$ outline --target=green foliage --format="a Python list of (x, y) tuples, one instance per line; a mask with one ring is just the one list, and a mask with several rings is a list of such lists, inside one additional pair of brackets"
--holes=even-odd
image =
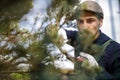
[(88, 75), (94, 78), (94, 76), (95, 78), (97, 74), (98, 75), (103, 69), (99, 66), (90, 66), (90, 62), (89, 64), (88, 60), (84, 60), (82, 64), (81, 65), (82, 68), (86, 75)]
[[(1, 4), (0, 9), (0, 43), (5, 42), (4, 45), (0, 46), (0, 76), (2, 72), (6, 74), (4, 75), (8, 77), (0, 77), (0, 79), (4, 80), (8, 80), (9, 77), (12, 80), (63, 80), (62, 78), (63, 76), (61, 75), (65, 75), (69, 80), (92, 80), (95, 75), (102, 70), (101, 69), (100, 67), (88, 68), (87, 66), (89, 65), (87, 61), (84, 61), (83, 64), (74, 62), (77, 67), (72, 73), (68, 72), (63, 74), (64, 73), (54, 67), (54, 65), (47, 64), (47, 62), (52, 62), (57, 58), (50, 55), (51, 50), (48, 50), (48, 44), (52, 44), (58, 47), (63, 54), (65, 53), (61, 49), (62, 44), (63, 45), (63, 37), (58, 35), (58, 31), (60, 23), (61, 17), (66, 16), (65, 22), (64, 23), (68, 21), (69, 20), (73, 20), (74, 16), (73, 15), (74, 11), (73, 7), (80, 1), (78, 0), (62, 0), (56, 1), (58, 0), (52, 0), (52, 2), (51, 6), (47, 9), (48, 15), (49, 16), (48, 20), (50, 20), (54, 18), (56, 20), (56, 24), (49, 24), (45, 32), (37, 32), (32, 34), (26, 30), (20, 30), (18, 24), (17, 24), (19, 19), (28, 11), (31, 6), (31, 0), (22, 0), (18, 2), (18, 0), (2, 0), (0, 4)], [(76, 47), (81, 51), (77, 52), (83, 51), (95, 56), (98, 54), (96, 53), (101, 53), (101, 51), (102, 47), (91, 43), (93, 43), (94, 36), (92, 34), (85, 30), (86, 31), (80, 31), (80, 35), (78, 39), (80, 45)], [(26, 63), (30, 65), (30, 66), (29, 70), (25, 70), (29, 73), (23, 73), (25, 72), (21, 70), (23, 69), (19, 69), (18, 70), (17, 65), (21, 63)], [(23, 61), (17, 62), (15, 61), (22, 57), (23, 59), (23, 57), (27, 59), (27, 61)], [(47, 56), (48, 57), (50, 58), (46, 60)], [(86, 73), (94, 74), (90, 75)], [(27, 47), (25, 46), (28, 45)], [(20, 71), (21, 73), (18, 72)]]
[(60, 48), (63, 44), (63, 40), (62, 36), (58, 35), (58, 29), (59, 31), (58, 25), (54, 24), (50, 24), (46, 30), (46, 38), (49, 39), (50, 42), (56, 45), (58, 45), (56, 46)]
[(78, 47), (78, 50), (81, 50), (78, 52), (82, 51), (80, 52), (85, 52), (95, 56), (96, 55), (98, 55), (102, 53), (103, 46), (94, 44), (94, 42), (93, 42), (95, 38), (96, 35), (94, 35), (89, 31), (85, 29), (84, 30), (80, 30), (78, 34), (78, 42), (81, 46)]
[[(33, 64), (34, 69), (30, 71), (33, 77), (31, 78), (34, 78), (34, 76), (39, 77), (36, 79), (40, 80), (38, 79), (51, 80), (58, 80), (58, 78), (62, 80), (61, 78), (63, 77), (60, 75), (64, 73), (69, 80), (83, 80), (81, 79), (88, 80), (94, 80), (94, 79), (98, 73), (99, 74), (102, 70), (103, 69), (99, 66), (93, 66), (89, 67), (90, 63), (86, 60), (81, 63), (79, 61), (78, 63), (74, 62), (75, 66), (76, 66), (75, 70), (71, 73), (72, 72), (64, 72), (64, 70), (62, 71), (58, 69), (56, 70), (54, 66), (52, 64), (51, 68), (48, 64), (47, 66), (43, 64), (39, 63), (40, 62), (44, 61), (44, 58), (47, 56), (51, 57), (48, 62), (50, 61), (50, 62), (55, 60), (56, 59), (51, 56), (50, 55), (49, 49), (48, 51), (46, 47), (51, 43), (55, 45), (61, 50), (60, 48), (63, 44), (62, 39), (63, 38), (56, 33), (58, 33), (58, 29), (57, 25), (52, 25), (51, 23), (47, 29), (46, 27), (46, 32), (42, 39), (41, 39), (33, 45), (33, 44), (29, 47), (32, 47), (28, 49), (30, 54), (31, 52), (33, 57), (34, 57), (31, 62), (34, 61), (32, 64)], [(97, 58), (96, 56), (99, 55), (100, 51), (102, 50), (102, 46), (97, 45), (93, 44), (93, 40), (94, 38), (93, 34), (92, 34), (87, 30), (80, 32), (79, 41), (79, 45), (80, 43), (79, 47), (81, 51), (87, 52), (96, 57)], [(38, 71), (34, 72), (34, 70), (35, 68)], [(50, 76), (51, 78), (46, 77), (46, 76)], [(89, 36), (88, 34), (89, 32)], [(41, 35), (40, 33), (39, 35)], [(84, 38), (84, 42), (83, 40)], [(36, 63), (38, 64), (35, 64)], [(55, 75), (57, 76), (54, 76)]]
[[(1, 46), (0, 47), (0, 76), (2, 77), (0, 77), (1, 80), (9, 80), (10, 78), (11, 73), (17, 72), (15, 73), (19, 72), (19, 67), (18, 69), (17, 66), (22, 63), (28, 63), (28, 62), (23, 60), (19, 61), (20, 59), (25, 58), (27, 59), (28, 58), (27, 53), (27, 49), (24, 47), (23, 42), (24, 44), (27, 39), (24, 41), (23, 38), (26, 33), (26, 35), (29, 33), (20, 30), (16, 23), (13, 22), (10, 28), (10, 30), (8, 30), (8, 32), (1, 33), (0, 42)], [(21, 72), (22, 72), (22, 68), (20, 71)], [(5, 75), (3, 76), (2, 76), (1, 75)], [(12, 26), (13, 25), (15, 26)]]
[(30, 80), (29, 74), (27, 73), (21, 73), (23, 74), (17, 73), (11, 73), (10, 76), (11, 79), (14, 80)]
[[(76, 51), (76, 56), (80, 56), (79, 55), (80, 52), (84, 52), (89, 54), (92, 55), (97, 61), (99, 58), (99, 54), (100, 56), (102, 52), (104, 48), (104, 47), (100, 45), (94, 44), (94, 42), (93, 42), (95, 38), (95, 35), (94, 35), (90, 32), (88, 30), (84, 29), (85, 30), (80, 30), (78, 34), (78, 42), (76, 48), (77, 48)], [(76, 74), (79, 74), (79, 71), (81, 75), (85, 77), (82, 79), (87, 80), (94, 80), (95, 77), (103, 71), (102, 67), (98, 66), (89, 66), (91, 65), (88, 60), (84, 60), (81, 64), (78, 62), (76, 62), (75, 66), (76, 64), (76, 70), (80, 69), (79, 70)]]
[(73, 15), (74, 11), (74, 9), (73, 9), (75, 5), (77, 5), (79, 2), (79, 0), (62, 0), (56, 1), (58, 0), (52, 0), (51, 6), (49, 7), (47, 11), (49, 16), (51, 17), (49, 18), (55, 18), (57, 24), (59, 25), (59, 23), (62, 17), (65, 16), (66, 16), (65, 22), (63, 23), (65, 23), (70, 20), (73, 20), (74, 19)]
[[(62, 37), (57, 34), (58, 32), (60, 21), (63, 16), (67, 16), (66, 17), (64, 24), (67, 20), (72, 20), (74, 19), (73, 12), (74, 14), (74, 10), (73, 8), (76, 4), (76, 0), (75, 3), (71, 1), (69, 4), (67, 0), (62, 0), (58, 2), (59, 1), (53, 0), (51, 5), (48, 9), (48, 13), (49, 17), (48, 19), (50, 20), (54, 18), (56, 20), (56, 24), (49, 24), (47, 28), (46, 27), (46, 32), (42, 39), (37, 42), (35, 42), (35, 47), (34, 49), (31, 45), (31, 49), (28, 50), (32, 50), (33, 48), (33, 51), (29, 53), (34, 53), (32, 54), (35, 58), (31, 60), (34, 60), (38, 59), (38, 62), (41, 62), (43, 58), (48, 55), (50, 57), (49, 61), (52, 61), (56, 59), (49, 55), (50, 51), (46, 49), (47, 46), (45, 45), (49, 45), (51, 43), (55, 45), (61, 50), (60, 48), (63, 44), (63, 42)], [(92, 67), (86, 67), (89, 65), (87, 61), (84, 61), (82, 65), (80, 62), (78, 64), (75, 60), (75, 66), (77, 66), (73, 72), (72, 73), (68, 72), (64, 74), (67, 76), (68, 80), (93, 80), (95, 76), (101, 72), (102, 70), (102, 68), (98, 66)], [(80, 31), (80, 35), (78, 39), (79, 42), (77, 47), (79, 51), (76, 51), (79, 52), (81, 51), (89, 53), (94, 56), (96, 57), (102, 51), (103, 47), (95, 44), (93, 44), (93, 41), (95, 36), (92, 34), (87, 30), (82, 30), (84, 31)], [(33, 73), (35, 72), (31, 71), (31, 74), (34, 75), (32, 78), (35, 76), (39, 78), (38, 79), (50, 80), (50, 78), (45, 77), (47, 76), (51, 76), (51, 79), (54, 80), (59, 80), (55, 77), (60, 77), (59, 73), (60, 74), (62, 74), (65, 72), (62, 72), (59, 70), (54, 69), (54, 66), (50, 67), (42, 65), (42, 64), (37, 63), (37, 67), (33, 68), (39, 71), (39, 73), (37, 72)], [(59, 79), (63, 80), (61, 76)], [(60, 51), (63, 52), (64, 55), (64, 51)], [(36, 55), (39, 57), (35, 57)], [(48, 71), (51, 69), (52, 71)], [(37, 62), (36, 60), (34, 63)], [(39, 33), (38, 35), (40, 35)], [(77, 54), (79, 53), (75, 53)], [(42, 57), (43, 55), (44, 57)], [(47, 69), (45, 68), (47, 67)], [(53, 76), (55, 75), (57, 76)], [(74, 4), (71, 4), (72, 3)], [(40, 47), (37, 47), (38, 46)], [(52, 72), (54, 73), (51, 73)], [(70, 75), (72, 76), (69, 76)], [(57, 75), (58, 74), (58, 76)]]
[(32, 0), (19, 0), (21, 1), (15, 0), (1, 0), (0, 5), (0, 33), (4, 31), (10, 30), (9, 29), (10, 24), (11, 26), (11, 22), (13, 22), (13, 21), (17, 23), (18, 19), (19, 21), (20, 19), (23, 15), (27, 13), (32, 6)]
[[(32, 0), (20, 0), (19, 2), (18, 0), (1, 0), (1, 2), (0, 2), (0, 80), (20, 80), (20, 79), (17, 78), (21, 78), (22, 77), (22, 79), (21, 80), (25, 79), (24, 80), (30, 80), (30, 79), (27, 79), (27, 78), (31, 78), (26, 75), (24, 75), (24, 77), (22, 77), (23, 75), (20, 77), (20, 75), (17, 74), (17, 72), (22, 72), (22, 70), (19, 71), (19, 69), (17, 68), (18, 65), (22, 63), (29, 63), (27, 61), (19, 61), (20, 59), (22, 59), (22, 58), (26, 58), (27, 60), (28, 56), (27, 56), (27, 49), (24, 47), (26, 42), (28, 41), (29, 38), (28, 38), (29, 37), (28, 34), (30, 34), (28, 32), (23, 30), (23, 31), (20, 30), (18, 26), (18, 22), (23, 15), (26, 14), (32, 6)], [(16, 75), (15, 74), (13, 79), (13, 74), (10, 73), (16, 73)], [(27, 77), (26, 79), (25, 77)], [(17, 79), (15, 79), (16, 77)], [(12, 78), (11, 75), (12, 75)], [(18, 76), (19, 76), (19, 77)]]

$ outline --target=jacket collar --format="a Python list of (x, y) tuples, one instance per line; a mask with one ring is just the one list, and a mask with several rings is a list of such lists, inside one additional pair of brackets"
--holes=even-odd
[(110, 39), (108, 36), (101, 32), (101, 30), (99, 30), (100, 32), (100, 34), (96, 40), (95, 38), (95, 41), (93, 43), (101, 45), (105, 43), (106, 41)]

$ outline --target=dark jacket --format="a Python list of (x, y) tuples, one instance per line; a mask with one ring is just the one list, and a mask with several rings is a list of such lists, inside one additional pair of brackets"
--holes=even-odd
[[(101, 75), (100, 75), (95, 79), (98, 80), (120, 80), (120, 44), (112, 40), (109, 44), (108, 46), (107, 44), (107, 46), (104, 51), (104, 52), (98, 61), (99, 65), (103, 67), (104, 69), (104, 70)], [(109, 40), (111, 39), (106, 35), (100, 31), (100, 35), (99, 36), (94, 42), (95, 44), (102, 45)], [(76, 42), (77, 36), (77, 34), (78, 36), (77, 31), (72, 31), (72, 30), (70, 31), (66, 30), (66, 32), (68, 39), (72, 40), (71, 41), (71, 45), (74, 45), (74, 42)]]

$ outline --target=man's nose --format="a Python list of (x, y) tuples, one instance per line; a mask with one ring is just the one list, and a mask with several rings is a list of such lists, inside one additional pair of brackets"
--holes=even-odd
[(85, 21), (83, 24), (84, 28), (85, 29), (86, 29), (88, 25)]

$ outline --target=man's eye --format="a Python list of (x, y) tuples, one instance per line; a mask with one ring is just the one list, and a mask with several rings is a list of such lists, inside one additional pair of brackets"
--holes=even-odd
[(94, 19), (90, 19), (86, 21), (89, 23), (91, 23), (95, 21)]

